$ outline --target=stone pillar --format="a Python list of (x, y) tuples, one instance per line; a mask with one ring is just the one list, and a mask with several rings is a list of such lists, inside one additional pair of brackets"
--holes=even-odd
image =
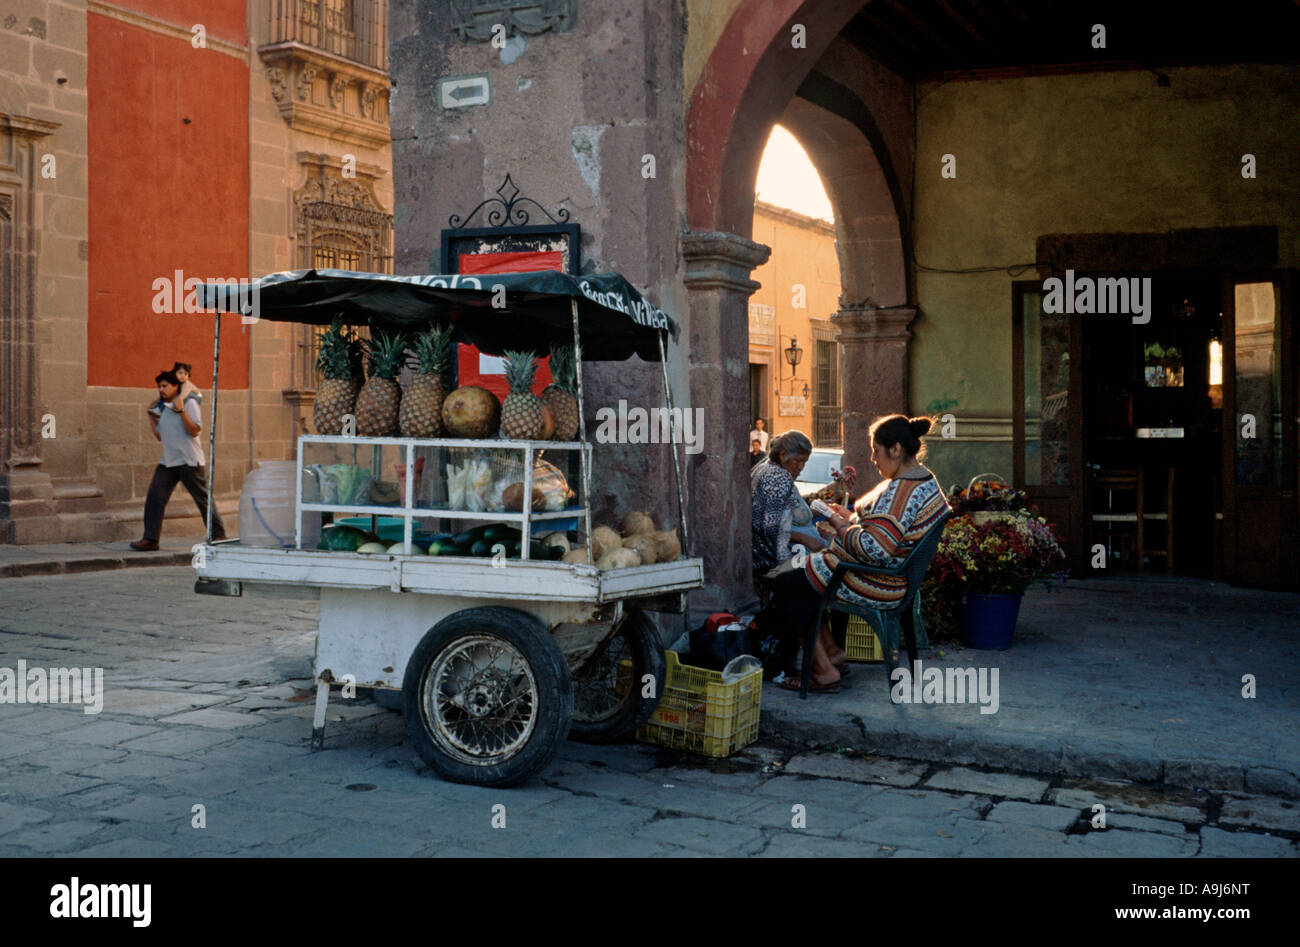
[(832, 321), (839, 329), (845, 462), (854, 466), (860, 475), (855, 489), (862, 493), (880, 480), (870, 461), (872, 447), (868, 431), (871, 422), (878, 416), (893, 413), (908, 413), (908, 343), (911, 336), (909, 326), (918, 311), (914, 306), (883, 308), (854, 308), (841, 310), (832, 316)]
[(740, 608), (755, 601), (751, 575), (751, 509), (747, 453), (749, 422), (748, 360), (748, 298), (761, 285), (749, 278), (753, 269), (768, 260), (770, 248), (731, 233), (692, 232), (681, 235), (681, 243), (689, 301), (689, 323), (684, 341), (692, 409), (703, 409), (703, 452), (689, 458), (686, 483), (690, 516), (692, 554), (703, 558), (706, 587), (691, 597), (691, 617), (722, 609)]
[(58, 541), (62, 532), (55, 511), (53, 486), (49, 474), (41, 470), (41, 432), (37, 385), (36, 281), (40, 221), (36, 190), (39, 167), (38, 143), (61, 126), (57, 123), (16, 115), (0, 114), (0, 543)]

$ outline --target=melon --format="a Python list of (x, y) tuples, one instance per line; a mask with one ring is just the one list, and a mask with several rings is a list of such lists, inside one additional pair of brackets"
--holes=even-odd
[(537, 439), (542, 440), (549, 440), (554, 439), (556, 428), (556, 420), (555, 415), (551, 408), (543, 402), (541, 407), (542, 427)]
[(443, 403), (442, 412), (443, 422), (449, 437), (476, 438), (486, 438), (495, 435), (500, 425), (501, 403), (495, 394), (488, 390), (477, 386), (464, 386), (457, 389), (447, 396)]
[(374, 542), (370, 542), (362, 545), (356, 549), (356, 552), (366, 554), (387, 554), (389, 550), (382, 543)]

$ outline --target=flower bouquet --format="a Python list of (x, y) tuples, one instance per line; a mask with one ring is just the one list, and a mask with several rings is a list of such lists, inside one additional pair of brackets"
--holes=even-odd
[(804, 498), (809, 502), (815, 499), (820, 499), (826, 502), (849, 506), (853, 496), (853, 489), (857, 475), (856, 468), (846, 464), (842, 469), (831, 468), (832, 482)]
[(1044, 582), (1049, 588), (1061, 585), (1067, 575), (1066, 556), (1055, 528), (1028, 501), (1026, 494), (1001, 481), (979, 482), (979, 477), (966, 489), (954, 488), (949, 502), (955, 514), (947, 523), (921, 590), (932, 640), (956, 639), (959, 635), (958, 612), (964, 595), (1021, 595), (1036, 581)]

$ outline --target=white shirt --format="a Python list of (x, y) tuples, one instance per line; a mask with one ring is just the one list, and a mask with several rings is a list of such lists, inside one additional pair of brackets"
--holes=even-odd
[(754, 440), (759, 440), (762, 448), (765, 453), (768, 449), (769, 435), (767, 431), (760, 431), (757, 429), (752, 429), (749, 436), (750, 443)]

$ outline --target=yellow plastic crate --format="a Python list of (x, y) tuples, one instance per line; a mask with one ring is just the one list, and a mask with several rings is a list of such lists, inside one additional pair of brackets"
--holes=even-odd
[(756, 741), (758, 737), (763, 679), (762, 669), (758, 668), (732, 684), (722, 684), (722, 673), (681, 664), (675, 651), (667, 651), (667, 679), (659, 705), (649, 719), (637, 731), (637, 740), (716, 758), (725, 757)]
[(849, 615), (846, 629), (845, 649), (850, 661), (859, 662), (883, 662), (883, 652), (878, 638), (871, 626), (866, 620), (856, 615)]

